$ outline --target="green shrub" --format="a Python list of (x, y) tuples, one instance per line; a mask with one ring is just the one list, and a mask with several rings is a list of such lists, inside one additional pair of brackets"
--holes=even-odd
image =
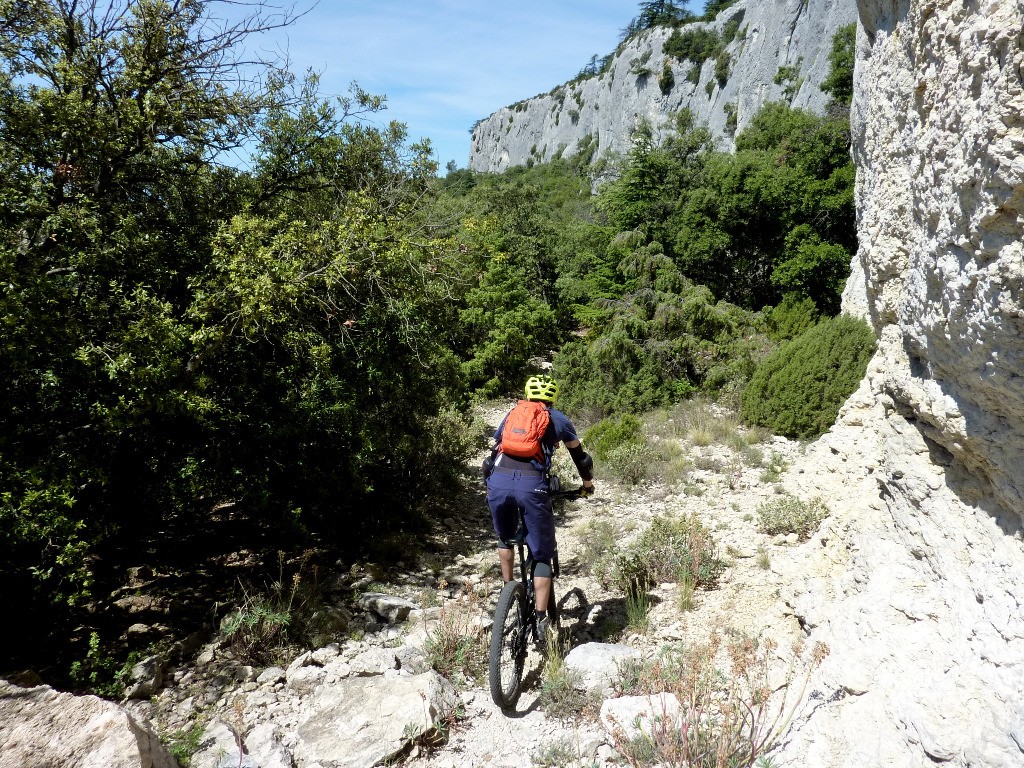
[(715, 77), (720, 87), (724, 87), (728, 80), (730, 72), (731, 58), (728, 52), (723, 49), (716, 55), (715, 70)]
[(738, 35), (743, 16), (741, 15), (735, 16), (724, 25), (722, 32), (722, 36), (723, 44), (727, 45), (733, 41)]
[(674, 74), (671, 66), (666, 62), (658, 81), (660, 90), (663, 95), (668, 95), (672, 90), (675, 84)]
[(725, 129), (730, 135), (735, 134), (738, 123), (738, 116), (736, 102), (729, 102), (722, 106), (726, 116), (725, 125)]
[(837, 105), (847, 106), (851, 102), (853, 93), (853, 73), (855, 57), (856, 33), (856, 24), (850, 24), (838, 29), (833, 38), (831, 51), (829, 55), (830, 72), (820, 86), (822, 91), (830, 94)]
[(583, 441), (590, 452), (600, 460), (608, 460), (614, 451), (632, 445), (642, 445), (645, 439), (643, 435), (643, 424), (637, 416), (630, 414), (624, 414), (620, 416), (605, 419), (593, 426), (584, 434)]
[(723, 40), (715, 29), (699, 28), (693, 28), (682, 31), (678, 29), (674, 30), (664, 44), (663, 49), (665, 55), (674, 57), (680, 60), (689, 60), (699, 66), (706, 60), (717, 56), (723, 45)]
[(645, 443), (627, 443), (614, 449), (609, 453), (606, 466), (610, 474), (618, 478), (627, 485), (637, 485), (648, 479), (651, 475), (652, 464), (657, 461), (658, 456), (651, 446)]
[(709, 587), (715, 585), (724, 568), (724, 562), (717, 556), (715, 543), (710, 533), (696, 516), (672, 518), (658, 516), (627, 549), (618, 555), (611, 576), (615, 586), (628, 595), (647, 592), (656, 583), (671, 582)]
[(798, 92), (803, 82), (803, 79), (800, 74), (802, 62), (802, 56), (792, 65), (786, 65), (780, 66), (773, 80), (775, 84), (783, 86), (783, 94), (788, 101), (791, 101)]
[(202, 718), (192, 724), (187, 728), (173, 732), (165, 736), (161, 736), (161, 740), (178, 763), (185, 768), (190, 766), (192, 758), (199, 750), (206, 724)]
[(819, 437), (832, 425), (842, 404), (854, 391), (865, 374), (867, 365), (875, 346), (875, 334), (864, 321), (846, 316), (824, 320), (791, 341), (780, 346), (759, 365), (741, 397), (741, 414), (747, 422), (767, 427), (777, 434), (798, 438)]
[(830, 513), (821, 500), (816, 498), (806, 502), (788, 493), (758, 506), (758, 530), (770, 535), (796, 533), (801, 540), (806, 540), (818, 527), (824, 518)]
[(794, 293), (788, 293), (778, 305), (767, 311), (767, 323), (769, 336), (773, 339), (779, 341), (791, 339), (803, 333), (816, 324), (818, 317), (817, 307), (813, 299)]

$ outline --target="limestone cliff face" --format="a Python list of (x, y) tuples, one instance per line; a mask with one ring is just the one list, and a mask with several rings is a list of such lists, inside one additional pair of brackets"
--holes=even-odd
[(867, 316), (879, 335), (879, 346), (865, 381), (794, 479), (795, 490), (828, 498), (834, 515), (808, 553), (806, 582), (795, 585), (788, 599), (812, 638), (826, 642), (833, 652), (813, 680), (819, 695), (805, 706), (783, 755), (814, 766), (1024, 766), (1024, 348), (1024, 6), (1015, 0), (964, 3), (933, 0), (861, 0), (853, 118), (860, 247), (844, 300), (847, 309)]
[[(697, 23), (685, 29), (706, 27), (722, 32), (730, 27), (737, 34), (725, 48), (729, 55), (728, 75), (720, 85), (713, 58), (703, 62), (696, 84), (686, 79), (693, 63), (664, 56), (662, 48), (671, 30), (653, 29), (627, 43), (604, 74), (561, 86), (548, 93), (501, 109), (480, 122), (473, 131), (469, 167), (478, 171), (500, 172), (529, 160), (548, 161), (561, 152), (566, 158), (582, 150), (625, 153), (629, 150), (632, 133), (641, 120), (649, 122), (658, 138), (671, 128), (668, 117), (686, 106), (718, 137), (723, 148), (731, 148), (733, 134), (744, 127), (763, 104), (770, 101), (787, 101), (794, 106), (822, 112), (829, 97), (818, 88), (828, 73), (832, 38), (839, 27), (856, 22), (855, 0), (741, 0), (718, 15), (714, 22)], [(659, 81), (667, 61), (675, 84), (664, 94)], [(790, 76), (774, 82), (784, 66)]]

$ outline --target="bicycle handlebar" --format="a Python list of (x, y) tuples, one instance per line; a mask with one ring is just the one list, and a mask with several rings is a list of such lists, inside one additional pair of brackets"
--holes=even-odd
[(576, 488), (568, 489), (562, 488), (559, 478), (553, 474), (549, 480), (549, 493), (552, 499), (560, 499), (573, 500), (587, 497), (592, 495), (592, 491), (588, 493), (583, 485)]
[(589, 494), (584, 493), (584, 489), (582, 485), (578, 488), (572, 489), (567, 489), (551, 492), (550, 496), (555, 499), (559, 499), (574, 500), (588, 497)]

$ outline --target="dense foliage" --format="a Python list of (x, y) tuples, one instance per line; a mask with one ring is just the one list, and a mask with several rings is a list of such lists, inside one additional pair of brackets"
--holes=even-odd
[[(228, 505), (258, 529), (273, 527), (280, 543), (344, 530), (350, 547), (371, 534), (411, 524), (432, 483), (449, 482), (461, 453), (447, 408), (462, 398), (458, 361), (447, 342), (454, 315), (449, 288), (461, 279), (452, 247), (422, 232), (422, 196), (435, 170), (427, 147), (406, 147), (404, 126), (373, 128), (355, 118), (382, 102), (358, 90), (334, 105), (317, 99), (314, 80), (297, 86), (288, 72), (266, 65), (261, 79), (239, 78), (236, 46), (247, 34), (272, 24), (255, 15), (232, 27), (213, 22), (207, 0), (138, 0), (106, 10), (63, 3), (0, 3), (0, 171), (0, 325), (0, 384), (6, 396), (0, 441), (0, 591), (14, 615), (42, 614), (20, 634), (31, 648), (34, 630), (60, 637), (74, 616), (68, 609), (94, 601), (125, 562), (123, 550), (151, 547), (150, 560), (209, 527), (212, 511)], [(217, 163), (225, 149), (253, 146), (255, 170), (245, 174)]]
[(867, 365), (875, 346), (875, 335), (863, 320), (844, 315), (824, 320), (775, 350), (760, 364), (742, 395), (742, 417), (752, 423), (767, 427), (777, 434), (798, 438), (816, 437), (824, 433), (833, 423), (843, 402), (852, 394), (865, 374)]

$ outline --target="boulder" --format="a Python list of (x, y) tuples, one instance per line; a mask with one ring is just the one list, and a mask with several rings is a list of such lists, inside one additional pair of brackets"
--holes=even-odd
[(619, 678), (620, 665), (627, 660), (641, 657), (639, 651), (626, 645), (601, 643), (586, 643), (572, 649), (564, 660), (565, 667), (577, 676), (578, 686), (585, 690), (602, 692), (609, 691)]
[(398, 755), (413, 740), (432, 729), (436, 721), (456, 709), (457, 696), (451, 684), (435, 672), (431, 671), (409, 677), (355, 677), (344, 679), (327, 689), (322, 689), (315, 704), (315, 712), (298, 727), (299, 741), (295, 749), (295, 761), (300, 767), (315, 764), (337, 768), (369, 768)]
[(135, 664), (130, 671), (124, 695), (126, 699), (147, 699), (159, 691), (163, 685), (164, 674), (169, 660), (163, 655), (153, 655)]
[(177, 768), (177, 764), (147, 723), (138, 721), (121, 707), (94, 696), (79, 696), (58, 692), (47, 686), (21, 688), (0, 680), (0, 768)]
[(404, 621), (409, 615), (411, 611), (420, 608), (417, 604), (399, 597), (375, 592), (368, 592), (361, 595), (358, 602), (361, 607), (372, 612), (386, 623), (392, 624)]
[(233, 727), (221, 720), (215, 719), (208, 724), (201, 738), (199, 748), (190, 761), (190, 768), (262, 768), (253, 756), (247, 754), (244, 743)]

